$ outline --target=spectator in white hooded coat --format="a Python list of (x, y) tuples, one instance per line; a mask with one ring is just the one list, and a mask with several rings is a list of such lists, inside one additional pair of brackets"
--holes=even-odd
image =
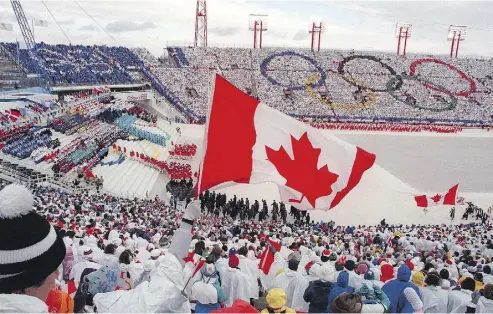
[(250, 302), (250, 297), (251, 291), (249, 278), (239, 269), (238, 270), (240, 261), (237, 255), (230, 255), (228, 262), (228, 267), (225, 271), (221, 272), (221, 286), (227, 298), (224, 304), (229, 307), (232, 306), (233, 302), (238, 299), (248, 302)]
[(447, 307), (448, 303), (449, 293), (441, 288), (441, 279), (438, 273), (432, 272), (427, 274), (425, 281), (426, 287), (419, 287), (420, 292), (423, 303), (423, 311), (427, 313), (443, 313), (447, 312)]
[(249, 281), (250, 295), (249, 293), (251, 299), (259, 299), (258, 275), (258, 271), (259, 273), (257, 262), (252, 260), (247, 257), (248, 251), (245, 247), (241, 247), (238, 252), (239, 262), (239, 270), (243, 273), (248, 277)]

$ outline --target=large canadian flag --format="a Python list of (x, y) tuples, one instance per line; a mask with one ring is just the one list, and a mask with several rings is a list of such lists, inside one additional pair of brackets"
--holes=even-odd
[(270, 182), (277, 184), (283, 201), (300, 209), (331, 209), (341, 202), (347, 194), (357, 186), (366, 170), (374, 165), (376, 156), (358, 147), (349, 144), (319, 130), (313, 128), (264, 104), (244, 93), (220, 76), (216, 75), (214, 92), (207, 126), (205, 144), (205, 153), (199, 180), (199, 190), (204, 191), (225, 182), (248, 183), (252, 184)]
[(431, 196), (423, 195), (415, 196), (415, 200), (418, 207), (423, 207), (423, 208), (440, 205), (456, 205), (459, 183), (448, 190), (446, 193), (433, 195)]

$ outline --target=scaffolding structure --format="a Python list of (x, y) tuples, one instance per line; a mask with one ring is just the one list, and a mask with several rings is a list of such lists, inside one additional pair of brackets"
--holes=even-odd
[(325, 24), (322, 22), (312, 22), (309, 32), (311, 35), (311, 50), (315, 52), (315, 45), (317, 48), (317, 52), (321, 51), (320, 50), (321, 42), (321, 36), (325, 31)]
[(447, 41), (451, 41), (450, 58), (453, 58), (454, 49), (455, 47), (455, 58), (457, 58), (459, 49), (460, 42), (465, 40), (466, 39), (467, 31), (467, 26), (450, 25), (448, 30)]
[[(401, 56), (406, 57), (407, 39), (411, 37), (412, 31), (412, 24), (397, 23), (396, 26), (396, 35), (395, 33), (397, 40), (397, 56), (403, 55)], [(404, 38), (404, 42), (402, 52), (401, 49), (401, 42)]]
[(254, 32), (253, 33), (253, 37), (254, 43), (253, 48), (255, 49), (259, 48), (260, 49), (262, 48), (263, 38), (263, 32), (268, 30), (268, 15), (258, 14), (250, 14), (249, 17), (249, 30)]
[(197, 0), (196, 7), (195, 35), (194, 47), (207, 47), (207, 11), (206, 0)]

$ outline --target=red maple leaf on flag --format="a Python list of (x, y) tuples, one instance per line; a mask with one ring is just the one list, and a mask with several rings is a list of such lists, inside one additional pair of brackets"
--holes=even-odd
[(190, 262), (195, 265), (195, 261), (194, 259), (195, 253), (193, 252), (189, 252), (187, 256), (183, 258), (183, 261), (186, 263)]
[(321, 148), (314, 148), (308, 138), (306, 131), (298, 140), (291, 135), (291, 140), (294, 159), (290, 157), (282, 145), (277, 151), (266, 146), (266, 151), (268, 159), (276, 168), (279, 173), (287, 180), (285, 185), (303, 194), (301, 200), (288, 200), (291, 202), (300, 203), (305, 197), (312, 207), (315, 207), (315, 203), (318, 198), (332, 194), (332, 184), (336, 182), (339, 176), (329, 171), (328, 166), (324, 165), (322, 168), (318, 169), (318, 160), (321, 152)]
[(435, 203), (438, 203), (442, 198), (442, 196), (438, 194), (435, 195), (435, 196), (431, 198)]

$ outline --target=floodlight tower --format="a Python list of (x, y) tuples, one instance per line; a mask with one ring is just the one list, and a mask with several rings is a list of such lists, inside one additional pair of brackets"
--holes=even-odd
[[(253, 31), (254, 37), (254, 49), (258, 48), (261, 49), (262, 47), (262, 38), (263, 32), (268, 30), (268, 15), (254, 14), (250, 14), (249, 17), (249, 31)], [(257, 34), (258, 32), (259, 36), (257, 38)]]
[(325, 31), (325, 24), (322, 22), (315, 22), (314, 20), (310, 26), (309, 31), (308, 31), (311, 35), (311, 50), (315, 52), (315, 41), (317, 41), (317, 52), (321, 51), (320, 50), (321, 40), (321, 36)]
[(396, 38), (398, 39), (397, 46), (397, 56), (401, 55), (401, 51), (400, 46), (401, 48), (401, 39), (404, 39), (404, 45), (402, 51), (402, 56), (405, 57), (406, 55), (407, 39), (411, 37), (412, 29), (412, 24), (397, 23), (396, 26)]
[(453, 58), (453, 54), (454, 48), (455, 46), (455, 58), (457, 58), (458, 54), (460, 41), (462, 41), (466, 39), (467, 31), (467, 26), (464, 26), (450, 25), (448, 31), (447, 40), (452, 42), (451, 43), (450, 58)]
[(207, 17), (206, 0), (197, 0), (196, 9), (195, 35), (194, 47), (202, 46), (203, 47), (207, 47)]

